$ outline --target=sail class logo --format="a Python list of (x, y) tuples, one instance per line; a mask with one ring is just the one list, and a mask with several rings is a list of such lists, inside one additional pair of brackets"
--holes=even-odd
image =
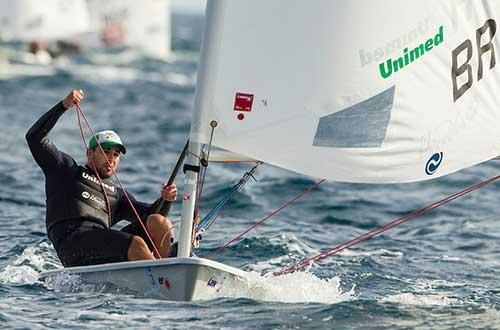
[(443, 157), (443, 152), (439, 152), (434, 154), (433, 154), (426, 164), (425, 171), (427, 175), (431, 175), (435, 173), (440, 165), (442, 161)]
[(390, 58), (383, 62), (379, 64), (379, 69), (381, 77), (385, 79), (389, 77), (394, 73), (404, 68), (415, 61), (428, 52), (432, 50), (435, 46), (439, 46), (444, 40), (444, 27), (440, 26), (437, 34), (415, 48), (410, 51), (408, 47), (403, 49), (403, 55), (396, 59), (392, 59)]
[[(234, 111), (238, 111), (249, 112), (251, 111), (253, 106), (254, 94), (250, 94), (237, 92), (235, 96), (234, 107), (233, 106)], [(236, 116), (239, 120), (243, 120), (246, 116), (242, 113), (240, 113)]]

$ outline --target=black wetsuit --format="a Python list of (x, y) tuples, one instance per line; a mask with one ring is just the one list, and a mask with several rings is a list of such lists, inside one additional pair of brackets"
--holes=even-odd
[[(58, 150), (54, 144), (49, 141), (47, 135), (65, 111), (64, 105), (60, 102), (40, 118), (27, 132), (26, 138), (33, 157), (42, 170), (45, 176), (46, 204), (46, 223), (48, 235), (54, 246), (60, 259), (64, 266), (79, 266), (124, 261), (128, 261), (128, 249), (133, 235), (145, 236), (124, 194), (123, 190), (115, 186), (110, 179), (103, 180), (103, 188), (90, 168), (78, 165), (72, 157)], [(142, 221), (154, 210), (155, 204), (142, 203), (134, 199), (132, 195), (128, 193)], [(109, 228), (121, 220), (128, 220), (134, 222), (120, 231)], [(111, 218), (108, 214), (108, 207), (111, 211)]]

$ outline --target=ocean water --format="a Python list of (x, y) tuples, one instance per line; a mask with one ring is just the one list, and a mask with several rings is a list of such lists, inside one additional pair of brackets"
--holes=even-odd
[[(175, 17), (174, 22), (174, 58), (166, 62), (148, 58), (131, 50), (88, 53), (61, 59), (51, 66), (28, 65), (15, 59), (9, 75), (0, 81), (0, 327), (18, 329), (72, 328), (255, 329), (357, 329), (500, 328), (500, 236), (499, 185), (495, 183), (312, 266), (306, 271), (278, 277), (268, 274), (355, 237), (475, 183), (498, 174), (499, 161), (491, 161), (434, 181), (397, 185), (368, 185), (327, 182), (215, 257), (214, 259), (251, 272), (260, 289), (249, 288), (237, 298), (220, 298), (210, 301), (172, 302), (153, 299), (121, 290), (85, 284), (70, 276), (52, 284), (38, 281), (39, 272), (61, 266), (45, 232), (43, 175), (31, 157), (24, 139), (25, 132), (36, 119), (74, 88), (84, 89), (87, 95), (82, 105), (95, 130), (111, 128), (120, 132), (129, 150), (120, 165), (119, 174), (126, 188), (142, 201), (156, 200), (161, 182), (166, 181), (187, 138), (194, 95), (202, 19), (198, 17)], [(206, 235), (197, 254), (207, 255), (311, 185), (316, 180), (264, 164), (256, 172), (257, 182), (250, 182), (230, 203)], [(205, 215), (249, 167), (242, 165), (233, 166), (209, 165), (201, 209)], [(63, 116), (50, 136), (57, 146), (83, 163), (85, 150), (79, 134), (75, 111), (70, 111)], [(177, 225), (180, 214), (179, 201), (172, 208), (171, 217)], [(3, 45), (17, 51), (23, 47), (15, 45)], [(183, 184), (181, 174), (176, 183)]]

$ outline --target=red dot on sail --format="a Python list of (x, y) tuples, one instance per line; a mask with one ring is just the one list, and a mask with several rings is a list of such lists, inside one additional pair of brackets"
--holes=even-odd
[(240, 113), (240, 115), (239, 113), (237, 117), (238, 119), (239, 120), (243, 120), (245, 118), (244, 114)]

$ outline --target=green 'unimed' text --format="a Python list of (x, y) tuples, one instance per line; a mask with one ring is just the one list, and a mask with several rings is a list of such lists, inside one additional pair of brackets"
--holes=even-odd
[(411, 50), (408, 48), (404, 48), (402, 56), (396, 59), (392, 59), (390, 58), (383, 62), (379, 64), (379, 68), (380, 74), (383, 78), (389, 78), (392, 74), (401, 70), (440, 44), (444, 41), (444, 30), (443, 26), (440, 26), (437, 33), (434, 37), (429, 39), (415, 48)]

